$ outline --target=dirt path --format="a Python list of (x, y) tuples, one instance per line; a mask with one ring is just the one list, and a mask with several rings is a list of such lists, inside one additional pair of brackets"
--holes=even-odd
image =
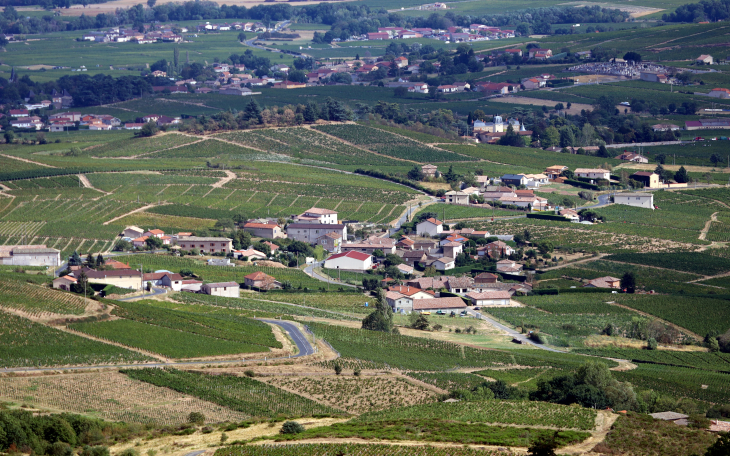
[(143, 211), (156, 206), (158, 204), (150, 204), (137, 209), (136, 209), (124, 214), (114, 218), (108, 221), (103, 223), (102, 225), (107, 225), (113, 222), (123, 218), (129, 215)]
[(582, 454), (590, 452), (597, 444), (603, 442), (615, 421), (620, 416), (607, 411), (599, 410), (596, 419), (596, 429), (588, 439), (578, 444), (565, 447), (559, 450), (559, 454)]
[(14, 156), (5, 154), (0, 154), (0, 156), (20, 161), (37, 165), (44, 167), (51, 168), (57, 168), (57, 167), (34, 161), (27, 159)]
[(592, 257), (579, 260), (574, 262), (566, 263), (560, 265), (549, 267), (543, 268), (540, 270), (545, 271), (564, 268), (579, 264), (595, 261), (599, 260), (609, 255), (609, 253), (602, 253)]
[(237, 178), (236, 174), (228, 170), (223, 171), (226, 173), (226, 177), (222, 178), (217, 182), (213, 184), (212, 185), (213, 188), (220, 188), (224, 186), (224, 185), (232, 180)]
[(140, 349), (128, 346), (112, 341), (105, 339), (95, 337), (85, 333), (73, 330), (65, 326), (54, 326), (54, 328), (62, 331), (76, 335), (81, 337), (99, 342), (110, 345), (112, 345), (142, 354), (160, 361), (167, 362), (171, 362), (171, 360), (157, 354)]
[(659, 318), (654, 315), (647, 313), (625, 305), (614, 302), (611, 302), (610, 305), (620, 307), (637, 313), (643, 316), (654, 319), (668, 326), (670, 326), (690, 336), (699, 341), (704, 339), (703, 337), (683, 327), (679, 326), (675, 324)]
[(104, 194), (105, 195), (111, 195), (111, 193), (102, 190), (94, 187), (88, 179), (84, 174), (78, 174), (77, 176), (82, 184), (84, 188), (88, 188), (99, 192)]
[[(505, 446), (483, 445), (474, 445), (459, 443), (434, 442), (428, 441), (387, 440), (354, 438), (325, 438), (323, 439), (307, 439), (279, 442), (268, 440), (263, 440), (249, 443), (249, 445), (265, 445), (269, 446), (286, 445), (298, 445), (331, 443), (336, 444), (385, 444), (393, 446), (420, 447), (453, 448), (462, 448), (466, 447), (475, 449), (488, 450), (493, 452), (505, 450)], [(523, 447), (509, 447), (509, 451), (513, 454), (527, 454), (527, 448)]]
[(706, 240), (706, 236), (709, 231), (712, 222), (714, 221), (718, 221), (717, 216), (718, 212), (716, 212), (711, 215), (711, 219), (705, 223), (705, 225), (703, 229), (702, 229), (698, 238), (700, 240)]
[[(509, 103), (529, 105), (554, 107), (559, 101), (547, 100), (535, 98), (529, 98), (529, 92), (525, 92), (525, 96), (512, 96), (489, 100), (490, 103)], [(570, 109), (564, 109), (568, 114), (577, 115), (581, 114), (581, 110), (591, 111), (594, 107), (589, 104), (577, 103), (571, 103)]]
[(618, 359), (608, 358), (620, 364), (618, 366), (608, 369), (612, 371), (623, 372), (624, 372), (636, 369), (638, 366), (635, 364), (630, 362), (630, 361), (622, 359)]

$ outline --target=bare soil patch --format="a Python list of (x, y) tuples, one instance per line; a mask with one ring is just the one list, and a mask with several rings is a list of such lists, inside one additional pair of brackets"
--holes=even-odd
[[(545, 100), (536, 98), (522, 97), (505, 97), (498, 99), (490, 99), (489, 103), (508, 103), (529, 105), (553, 107), (559, 102), (551, 100)], [(568, 114), (575, 115), (579, 115), (582, 110), (592, 111), (592, 106), (588, 104), (576, 103), (572, 103), (570, 109), (564, 109)]]

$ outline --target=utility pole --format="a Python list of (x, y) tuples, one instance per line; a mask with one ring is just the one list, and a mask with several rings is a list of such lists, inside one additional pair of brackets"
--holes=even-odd
[(137, 264), (140, 266), (141, 278), (141, 286), (143, 294), (141, 295), (143, 296), (145, 295), (144, 278), (144, 273), (143, 264)]

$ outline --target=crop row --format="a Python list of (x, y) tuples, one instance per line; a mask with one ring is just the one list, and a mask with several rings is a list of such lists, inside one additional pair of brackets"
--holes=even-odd
[(188, 372), (171, 369), (138, 369), (121, 371), (134, 379), (143, 381), (158, 386), (167, 388), (227, 407), (232, 410), (256, 417), (275, 417), (279, 415), (293, 416), (332, 415), (341, 415), (345, 413), (295, 394), (287, 392), (264, 383), (245, 377), (238, 377), (230, 375), (222, 375), (212, 376), (200, 373)]
[(8, 313), (2, 313), (0, 320), (0, 344), (3, 348), (1, 359), (3, 367), (30, 367), (125, 363), (150, 360), (147, 356), (118, 347), (91, 340), (50, 328)]
[(485, 382), (485, 378), (473, 374), (453, 372), (408, 372), (406, 375), (415, 379), (435, 386), (443, 390), (450, 391), (457, 389), (470, 389), (480, 385)]
[(144, 138), (132, 138), (112, 141), (98, 147), (94, 147), (83, 152), (88, 155), (98, 157), (118, 157), (133, 156), (157, 151), (191, 143), (197, 140), (196, 138), (177, 134), (167, 134)]
[(216, 451), (214, 456), (325, 456), (340, 455), (363, 456), (502, 456), (510, 454), (502, 451), (493, 450), (475, 449), (468, 447), (407, 446), (379, 444), (304, 444), (279, 445), (235, 446), (224, 447)]
[(676, 398), (685, 397), (709, 402), (725, 404), (730, 393), (730, 375), (726, 373), (721, 373), (698, 369), (642, 363), (637, 368), (630, 371), (618, 372), (614, 374), (618, 380), (630, 382), (633, 386), (643, 389), (651, 389)]
[(36, 285), (22, 282), (18, 280), (9, 280), (4, 277), (0, 282), (0, 302), (2, 306), (19, 310), (35, 315), (46, 312), (65, 315), (70, 314), (79, 315), (83, 314), (88, 302), (81, 297)]
[(684, 367), (690, 367), (704, 370), (721, 371), (730, 372), (730, 354), (724, 353), (693, 352), (679, 351), (649, 350), (631, 349), (583, 349), (577, 350), (581, 353), (597, 356), (625, 359), (644, 363), (663, 364)]
[(677, 253), (638, 253), (634, 254), (628, 253), (611, 255), (605, 258), (608, 260), (652, 266), (671, 269), (705, 275), (714, 275), (726, 272), (730, 272), (730, 259), (711, 256), (696, 252), (681, 252)]

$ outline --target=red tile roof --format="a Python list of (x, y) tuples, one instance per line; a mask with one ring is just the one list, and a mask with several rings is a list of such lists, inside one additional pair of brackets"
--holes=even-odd
[(349, 251), (330, 256), (327, 260), (330, 260), (339, 258), (344, 257), (352, 258), (361, 261), (365, 261), (372, 256), (365, 253), (354, 251)]

